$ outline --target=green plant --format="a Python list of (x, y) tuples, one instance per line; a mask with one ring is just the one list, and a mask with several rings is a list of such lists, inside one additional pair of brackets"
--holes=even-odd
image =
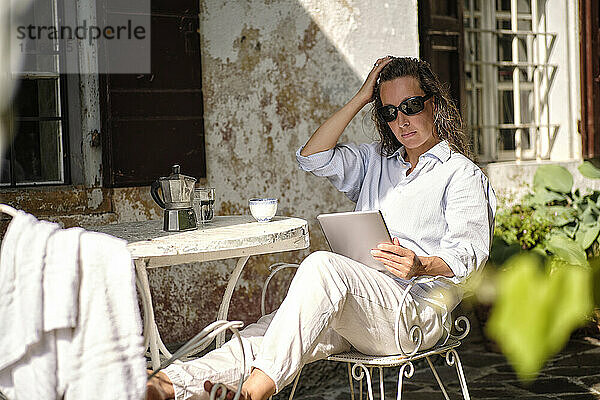
[(496, 221), (495, 234), (498, 239), (502, 239), (507, 245), (518, 244), (518, 249), (523, 250), (530, 250), (534, 248), (542, 246), (547, 236), (550, 232), (553, 226), (550, 222), (544, 219), (536, 218), (535, 214), (535, 208), (518, 204), (507, 210), (499, 211), (496, 217)]
[[(600, 193), (596, 190), (583, 194), (578, 190), (573, 190), (573, 175), (563, 167), (545, 164), (537, 169), (534, 179), (533, 191), (522, 198), (521, 203), (497, 214), (496, 227), (490, 261), (498, 267), (491, 275), (495, 298), (486, 329), (487, 334), (496, 341), (522, 379), (534, 378), (547, 359), (558, 352), (565, 344), (573, 330), (589, 322), (593, 315), (600, 315), (594, 308), (600, 306)], [(600, 171), (585, 161), (578, 169), (587, 178), (600, 179)]]
[[(596, 190), (582, 194), (579, 189), (573, 190), (573, 176), (566, 168), (555, 165), (542, 165), (536, 171), (533, 184), (533, 192), (524, 196), (519, 204), (508, 210), (497, 212), (495, 238), (490, 259), (495, 265), (500, 265), (516, 252), (524, 250), (534, 250), (541, 254), (556, 255), (573, 264), (586, 264), (589, 257), (600, 256), (600, 191)], [(588, 162), (584, 162), (579, 168), (582, 175), (600, 180), (600, 171)]]
[(561, 350), (567, 342), (572, 331), (586, 323), (592, 311), (594, 298), (593, 289), (592, 269), (588, 266), (572, 265), (557, 257), (539, 257), (528, 251), (511, 258), (501, 269), (496, 276), (496, 286), (497, 296), (486, 326), (486, 334), (496, 341), (521, 379), (528, 380), (535, 377), (547, 359)]

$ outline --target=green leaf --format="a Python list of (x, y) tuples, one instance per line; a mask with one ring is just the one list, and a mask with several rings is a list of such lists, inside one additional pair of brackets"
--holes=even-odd
[(598, 236), (600, 232), (600, 224), (596, 223), (592, 225), (586, 224), (581, 224), (575, 236), (576, 242), (580, 245), (582, 249), (586, 250), (595, 241)]
[(571, 224), (563, 226), (563, 231), (572, 239), (575, 237), (576, 233), (578, 230), (578, 225), (577, 223), (575, 224)]
[(552, 260), (548, 283), (548, 306), (554, 315), (549, 320), (547, 335), (549, 350), (553, 353), (558, 352), (568, 340), (572, 330), (584, 324), (587, 316), (591, 313), (593, 306), (592, 275), (590, 268), (571, 265), (566, 265), (558, 260)]
[(573, 176), (566, 168), (556, 165), (543, 165), (538, 168), (534, 176), (534, 187), (543, 187), (556, 192), (565, 193), (570, 193), (573, 185)]
[(595, 224), (598, 219), (598, 214), (594, 210), (592, 207), (586, 207), (586, 208), (581, 215), (580, 219), (583, 224), (591, 225)]
[(591, 272), (589, 268), (567, 265), (555, 259), (545, 268), (540, 259), (532, 254), (523, 254), (512, 258), (507, 262), (505, 268), (499, 271), (497, 281), (498, 296), (485, 329), (487, 334), (497, 342), (521, 379), (533, 379), (547, 360), (559, 351), (567, 342), (571, 332), (586, 321), (586, 317), (592, 310)]
[(584, 161), (578, 168), (579, 172), (584, 176), (588, 178), (595, 179), (600, 179), (600, 169), (596, 168), (592, 163), (588, 161)]
[(496, 233), (493, 238), (492, 243), (489, 259), (490, 263), (498, 266), (503, 264), (507, 260), (514, 255), (520, 252), (521, 250), (520, 246), (516, 243), (516, 237), (514, 243), (508, 244), (500, 237)]
[(600, 209), (599, 209), (597, 204), (596, 203), (590, 195), (589, 195), (585, 197), (586, 202), (588, 205), (594, 212), (599, 213), (600, 213)]
[(567, 237), (557, 234), (551, 236), (546, 244), (546, 249), (569, 264), (578, 265), (588, 265), (587, 256), (583, 248), (576, 242)]
[(595, 258), (590, 262), (592, 270), (592, 282), (594, 297), (594, 308), (600, 308), (600, 258)]
[(547, 189), (541, 186), (535, 187), (533, 195), (528, 196), (524, 199), (530, 204), (535, 205), (544, 205), (548, 203), (555, 202), (559, 202), (566, 201), (566, 196), (560, 193), (555, 192)]
[(544, 206), (546, 207), (541, 207), (535, 210), (533, 214), (538, 220), (550, 222), (551, 225), (558, 226), (562, 226), (572, 222), (576, 221), (576, 217), (577, 211), (572, 208), (568, 207), (560, 206)]

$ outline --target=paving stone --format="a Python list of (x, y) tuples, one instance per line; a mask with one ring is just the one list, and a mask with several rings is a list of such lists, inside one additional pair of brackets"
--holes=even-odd
[(469, 388), (469, 393), (471, 397), (475, 399), (488, 398), (497, 398), (499, 397), (507, 399), (521, 399), (521, 392), (516, 391), (512, 391), (504, 389), (500, 391), (496, 389)]
[(522, 396), (522, 395), (518, 397), (515, 397), (519, 399), (520, 400), (554, 400), (557, 398), (555, 397), (549, 397), (544, 395), (526, 396)]
[(594, 376), (588, 376), (579, 378), (579, 379), (585, 386), (589, 388), (597, 391), (600, 392), (600, 375), (596, 375)]
[(459, 353), (459, 355), (463, 365), (465, 365), (477, 368), (482, 367), (486, 367), (506, 364), (506, 360), (504, 356), (493, 353), (478, 353), (462, 352), (464, 353)]
[(518, 383), (514, 384), (517, 387), (536, 394), (566, 393), (574, 393), (587, 392), (587, 389), (569, 381), (568, 379), (560, 377), (549, 378), (539, 379), (529, 384)]
[[(568, 377), (573, 377), (588, 376), (592, 373), (586, 368), (582, 368), (577, 366), (566, 366), (562, 367), (553, 367), (545, 368), (543, 371), (546, 375)], [(599, 358), (599, 365), (600, 363), (600, 356)]]
[(600, 373), (600, 358), (598, 354), (592, 353), (583, 353), (581, 354), (575, 354), (557, 361), (549, 363), (552, 366), (576, 366), (588, 369), (589, 373), (594, 375)]
[[(515, 399), (524, 400), (555, 400), (559, 399), (576, 400), (600, 400), (600, 337), (588, 340), (574, 338), (564, 351), (554, 357), (540, 373), (538, 379), (531, 384), (524, 384), (519, 381), (513, 369), (501, 354), (484, 350), (481, 345), (463, 345), (459, 352), (472, 399), (483, 400)], [(321, 361), (304, 368), (295, 399), (300, 400), (318, 400), (325, 399), (345, 400), (350, 399), (346, 364)], [(443, 396), (427, 364), (423, 361), (415, 364), (415, 372), (412, 378), (404, 378), (403, 399), (410, 400), (442, 400)], [(447, 366), (442, 358), (434, 357), (432, 360), (451, 398), (460, 399), (462, 395), (455, 368)], [(398, 367), (384, 370), (386, 398), (394, 399), (396, 395)], [(373, 380), (375, 399), (379, 398), (378, 394), (379, 374), (374, 372)], [(289, 387), (273, 398), (277, 400), (286, 400), (289, 396)], [(355, 389), (358, 398), (358, 385), (356, 381)]]
[[(518, 381), (518, 378), (514, 372), (492, 372), (492, 373), (485, 375), (473, 380), (473, 384), (492, 384), (495, 382), (513, 382)], [(471, 382), (468, 380), (469, 384)]]
[(494, 365), (494, 369), (499, 372), (508, 373), (515, 373), (514, 369), (510, 364), (506, 363), (507, 364), (503, 364), (495, 366)]
[[(413, 392), (403, 391), (402, 399), (407, 400), (444, 400), (444, 397), (441, 391), (434, 392), (430, 391), (421, 391)], [(388, 396), (386, 392), (386, 398), (395, 398), (395, 394), (391, 394)], [(457, 398), (456, 396), (452, 396), (450, 397)]]
[(567, 400), (596, 400), (600, 399), (600, 395), (591, 393), (583, 393), (581, 394), (568, 394), (562, 395), (561, 394), (560, 399)]
[[(417, 385), (410, 383), (403, 379), (402, 389), (403, 393), (406, 392), (413, 392), (423, 390), (424, 386)], [(392, 382), (385, 382), (384, 387), (386, 393), (397, 393), (397, 380), (396, 380)], [(379, 392), (379, 383), (373, 382), (373, 386), (374, 386), (373, 390)]]
[(483, 381), (477, 381), (475, 382), (467, 382), (468, 388), (471, 389), (484, 389), (495, 390), (499, 392), (500, 392), (506, 389), (506, 387), (505, 383), (511, 383), (509, 382), (505, 382)]
[(336, 399), (334, 400), (346, 400), (351, 399), (351, 395), (350, 392), (342, 392), (338, 394), (337, 397), (333, 397)]
[(580, 380), (586, 384), (593, 385), (600, 383), (600, 374), (596, 375), (587, 375), (584, 377), (579, 378)]
[(565, 354), (580, 353), (591, 350), (598, 350), (598, 347), (591, 343), (585, 340), (579, 339), (574, 339), (569, 342), (561, 352), (561, 354)]

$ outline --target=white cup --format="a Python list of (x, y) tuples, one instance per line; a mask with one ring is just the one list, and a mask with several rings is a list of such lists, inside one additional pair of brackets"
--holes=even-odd
[(253, 198), (249, 200), (249, 206), (252, 216), (259, 222), (267, 222), (271, 220), (275, 215), (277, 210), (278, 200), (274, 198)]

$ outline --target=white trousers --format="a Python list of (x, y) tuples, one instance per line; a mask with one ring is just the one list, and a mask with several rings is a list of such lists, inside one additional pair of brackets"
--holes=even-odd
[[(322, 359), (330, 355), (348, 350), (352, 347), (366, 354), (391, 355), (401, 353), (395, 342), (395, 315), (408, 282), (393, 278), (357, 262), (334, 253), (319, 251), (310, 255), (300, 264), (286, 297), (277, 311), (248, 326), (240, 332), (246, 357), (246, 378), (254, 367), (261, 369), (275, 382), (277, 392), (293, 380), (302, 365)], [(209, 399), (203, 387), (204, 381), (219, 382), (234, 388), (242, 371), (242, 354), (238, 340), (234, 338), (223, 346), (196, 360), (173, 364), (164, 370), (174, 386), (177, 399)], [(400, 333), (400, 344), (405, 352), (414, 350), (414, 344), (409, 338), (409, 329), (418, 323), (424, 333), (422, 349), (431, 347), (444, 337), (448, 327), (451, 308), (425, 298), (423, 290), (412, 291), (402, 306), (402, 318)]]

